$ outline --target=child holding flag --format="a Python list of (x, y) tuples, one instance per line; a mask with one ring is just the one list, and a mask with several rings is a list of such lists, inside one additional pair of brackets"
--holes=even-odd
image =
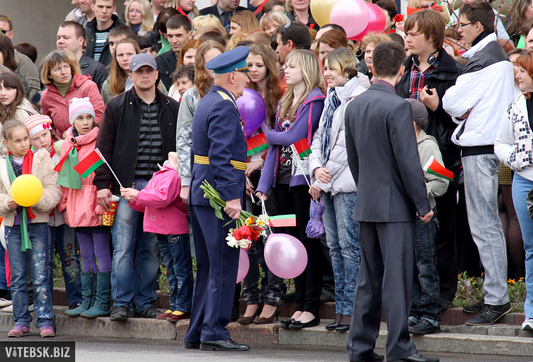
[[(79, 169), (74, 167), (91, 157), (94, 152), (99, 129), (95, 120), (95, 110), (89, 98), (74, 98), (70, 101), (69, 112), (69, 118), (71, 126), (65, 133), (66, 137), (61, 146), (61, 160), (55, 168), (60, 172), (57, 183), (63, 186), (63, 196), (57, 210), (64, 213), (66, 223), (75, 229), (83, 262), (83, 269), (81, 273), (82, 303), (76, 309), (64, 311), (66, 315), (73, 317), (95, 318), (99, 316), (108, 316), (110, 312), (111, 291), (110, 276), (111, 267), (110, 240), (110, 228), (101, 225), (103, 210), (96, 201), (97, 189), (93, 184), (94, 172), (79, 172)], [(97, 266), (95, 256), (99, 261)]]
[[(296, 214), (297, 227), (286, 228), (285, 232), (299, 239), (305, 247), (308, 254), (308, 264), (306, 270), (299, 276), (295, 278), (296, 296), (296, 310), (290, 319), (283, 320), (280, 327), (298, 330), (305, 327), (311, 327), (319, 324), (318, 308), (319, 310), (322, 281), (322, 267), (324, 263), (320, 240), (308, 238), (305, 231), (309, 218), (310, 197), (309, 192), (308, 158), (300, 159), (300, 155), (304, 156), (308, 153), (309, 145), (318, 126), (324, 105), (324, 80), (317, 57), (309, 50), (295, 50), (287, 56), (285, 73), (287, 88), (279, 103), (275, 123), (275, 129), (266, 134), (269, 148), (257, 190), (257, 196), (265, 201), (271, 187), (275, 187), (278, 206), (280, 214)], [(303, 148), (293, 146), (303, 139), (307, 145)]]
[(170, 308), (164, 313), (157, 315), (156, 319), (164, 319), (174, 323), (182, 319), (189, 318), (192, 304), (193, 281), (192, 266), (186, 205), (180, 198), (181, 182), (178, 172), (178, 157), (176, 152), (169, 152), (168, 159), (153, 176), (144, 189), (140, 191), (133, 188), (121, 188), (121, 196), (125, 198), (134, 210), (144, 213), (144, 231), (157, 234), (162, 257), (167, 269), (167, 276), (171, 291), (170, 302)]
[[(34, 154), (30, 148), (30, 140), (27, 128), (21, 121), (11, 120), (2, 125), (3, 144), (9, 149), (8, 157), (0, 159), (0, 214), (3, 218), (7, 248), (11, 270), (11, 289), (15, 327), (9, 332), (8, 337), (20, 337), (29, 334), (29, 329), (32, 318), (28, 308), (29, 303), (27, 286), (29, 273), (33, 282), (35, 311), (37, 319), (36, 325), (39, 329), (41, 337), (54, 337), (55, 333), (52, 326), (53, 320), (52, 292), (49, 281), (51, 276), (50, 267), (48, 229), (49, 212), (59, 203), (61, 196), (61, 188), (56, 184), (57, 174), (53, 169), (54, 165), (46, 150), (39, 150)], [(11, 195), (11, 185), (16, 178), (24, 174), (30, 174), (37, 177), (43, 185), (43, 191), (40, 200), (34, 205), (30, 207), (22, 207), (15, 202)]]
[[(408, 324), (410, 333), (420, 335), (440, 332), (440, 319), (438, 315), (442, 309), (439, 290), (439, 276), (437, 270), (437, 260), (435, 246), (436, 224), (436, 216), (428, 223), (424, 223), (418, 217), (416, 223), (414, 244), (415, 258), (415, 265), (413, 287), (413, 295)], [(438, 166), (444, 164), (436, 139), (426, 134), (423, 129), (427, 122), (428, 115), (426, 107), (418, 100), (408, 98), (406, 99), (411, 105), (413, 122), (416, 135), (421, 167), (423, 167), (427, 193), (431, 208), (435, 210), (436, 204), (435, 197), (441, 196), (446, 192), (449, 182), (446, 177), (453, 179), (453, 173), (443, 168), (439, 174)], [(436, 160), (432, 166), (428, 169), (428, 160)]]

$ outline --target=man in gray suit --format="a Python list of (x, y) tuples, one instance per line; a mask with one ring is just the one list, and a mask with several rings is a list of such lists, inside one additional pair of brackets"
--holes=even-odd
[(403, 74), (404, 48), (391, 40), (378, 44), (374, 50), (372, 70), (377, 79), (367, 92), (360, 95), (349, 104), (346, 111), (346, 143), (349, 165), (358, 189), (358, 198), (355, 205), (354, 217), (360, 224), (361, 267), (355, 291), (353, 312), (348, 340), (349, 361), (380, 361), (384, 359), (373, 351), (379, 332), (382, 304), (388, 327), (388, 335), (386, 349), (387, 361), (438, 362), (438, 358), (429, 358), (419, 354), (409, 336), (407, 321), (411, 303), (414, 262), (413, 244), (416, 212), (422, 221), (429, 222), (433, 215), (426, 193), (423, 172), (420, 166), (415, 134), (413, 128), (410, 105), (395, 93), (394, 87)]

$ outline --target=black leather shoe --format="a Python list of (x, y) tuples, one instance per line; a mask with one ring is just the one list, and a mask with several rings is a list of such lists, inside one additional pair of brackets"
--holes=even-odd
[(184, 344), (186, 349), (199, 349), (200, 347), (201, 342), (200, 341), (197, 341), (193, 342), (185, 342)]
[(339, 324), (334, 331), (343, 333), (349, 331), (350, 327), (349, 325)]
[(462, 308), (463, 312), (475, 314), (473, 313), (479, 313), (484, 305), (484, 301), (482, 299), (482, 301), (475, 303), (471, 305), (463, 306)]
[(435, 326), (428, 320), (423, 317), (421, 318), (420, 318), (417, 324), (408, 327), (409, 333), (413, 334), (414, 335), (423, 335), (435, 333), (440, 333), (441, 331), (440, 326)]
[(153, 307), (149, 307), (140, 312), (135, 313), (135, 315), (133, 315), (137, 318), (155, 318), (161, 313), (157, 309), (152, 306)]
[(126, 307), (122, 306), (117, 306), (113, 308), (111, 312), (110, 319), (111, 321), (115, 321), (126, 322), (128, 318), (128, 315), (129, 311)]
[(350, 361), (353, 362), (380, 362), (384, 361), (384, 356), (382, 356), (374, 352), (371, 352), (368, 356), (364, 356), (362, 360)]
[(410, 356), (409, 356), (399, 360), (401, 361), (412, 362), (439, 362), (439, 359), (437, 358), (427, 357), (422, 355), (418, 352)]
[(214, 341), (202, 341), (200, 345), (200, 350), (213, 350), (234, 351), (246, 351), (251, 348), (247, 345), (234, 342), (232, 339), (228, 338), (229, 339)]
[(466, 325), (489, 325), (494, 323), (506, 314), (511, 311), (511, 307), (509, 302), (503, 305), (492, 305), (484, 304), (480, 311), (475, 317), (470, 319), (465, 322)]
[(320, 321), (319, 317), (316, 316), (315, 318), (308, 322), (303, 323), (299, 321), (295, 321), (287, 327), (290, 329), (297, 330), (299, 330), (303, 328), (312, 327), (317, 325), (321, 322)]
[(333, 322), (335, 323), (331, 323), (327, 325), (326, 325), (325, 329), (328, 330), (332, 331), (336, 329), (340, 324), (341, 323)]

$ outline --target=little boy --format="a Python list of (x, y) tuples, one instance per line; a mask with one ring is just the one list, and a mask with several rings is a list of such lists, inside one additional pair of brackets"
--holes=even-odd
[[(417, 218), (415, 233), (414, 245), (415, 257), (415, 266), (413, 288), (413, 296), (408, 324), (410, 333), (420, 335), (440, 332), (440, 319), (438, 315), (442, 309), (439, 296), (439, 276), (437, 272), (437, 261), (435, 247), (435, 237), (437, 225), (436, 215), (429, 223), (424, 223)], [(426, 107), (419, 100), (409, 99), (405, 100), (411, 104), (413, 122), (416, 135), (421, 167), (423, 167), (432, 156), (443, 166), (443, 160), (437, 142), (434, 137), (427, 135), (423, 129), (427, 122), (428, 115)], [(424, 171), (427, 194), (431, 207), (437, 216), (435, 197), (439, 197), (446, 192), (449, 181), (439, 176)]]

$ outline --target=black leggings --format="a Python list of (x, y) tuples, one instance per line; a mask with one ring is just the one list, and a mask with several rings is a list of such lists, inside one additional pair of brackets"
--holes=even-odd
[(320, 304), (320, 298), (322, 287), (322, 278), (324, 261), (324, 256), (321, 250), (321, 246), (320, 239), (311, 239), (306, 236), (305, 230), (309, 219), (310, 197), (307, 186), (296, 186), (289, 189), (289, 185), (285, 184), (276, 184), (278, 208), (280, 214), (296, 214), (297, 226), (293, 227), (283, 228), (283, 232), (292, 235), (301, 241), (305, 247), (308, 255), (308, 263), (306, 268), (302, 274), (295, 278), (296, 296), (295, 306), (297, 311), (308, 311), (317, 317)]

